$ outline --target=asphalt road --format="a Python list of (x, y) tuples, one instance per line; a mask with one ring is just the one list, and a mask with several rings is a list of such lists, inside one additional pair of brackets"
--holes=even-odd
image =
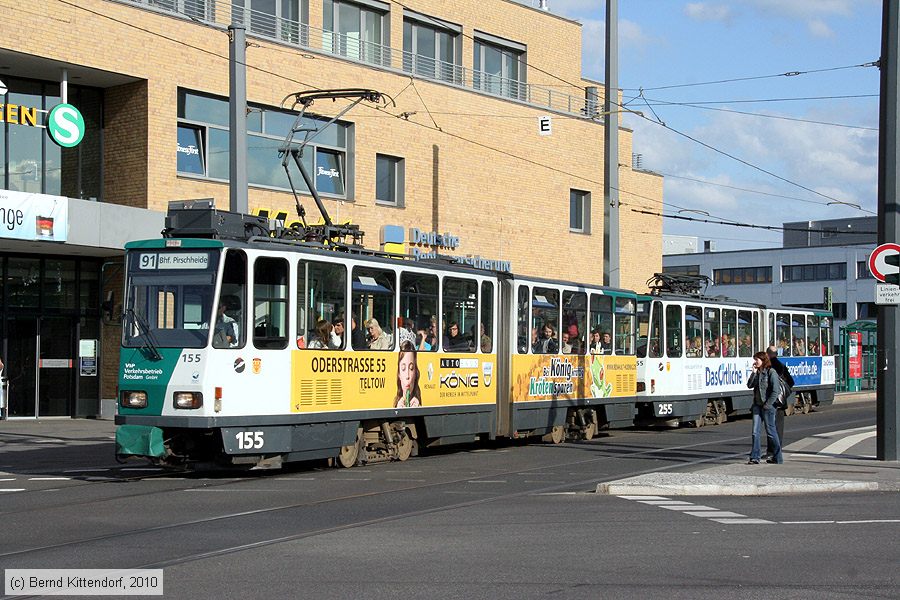
[[(69, 441), (60, 436), (38, 443), (24, 434), (2, 435), (6, 445), (0, 459), (0, 489), (12, 490), (0, 494), (0, 568), (163, 568), (166, 597), (175, 598), (499, 598), (896, 598), (900, 580), (895, 567), (900, 548), (900, 506), (896, 492), (758, 497), (688, 497), (666, 502), (595, 494), (597, 483), (648, 472), (687, 471), (721, 462), (746, 461), (750, 422), (746, 418), (715, 427), (653, 431), (621, 430), (586, 443), (552, 445), (520, 443), (459, 447), (397, 463), (341, 470), (308, 463), (272, 473), (172, 473), (133, 464), (115, 465), (108, 435)], [(788, 440), (874, 424), (874, 403), (830, 407), (785, 421)]]

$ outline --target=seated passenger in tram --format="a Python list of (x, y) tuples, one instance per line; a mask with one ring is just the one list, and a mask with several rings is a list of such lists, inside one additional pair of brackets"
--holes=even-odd
[(561, 353), (566, 354), (571, 354), (573, 350), (573, 346), (570, 342), (570, 333), (566, 330), (561, 331), (561, 345), (560, 349)]
[(601, 354), (601, 335), (599, 329), (595, 329), (592, 330), (590, 335), (589, 350), (591, 354)]
[(535, 353), (546, 354), (555, 354), (559, 352), (559, 343), (556, 337), (556, 331), (553, 325), (549, 322), (544, 324), (541, 331), (541, 336), (538, 340), (535, 350)]
[(492, 341), (490, 337), (486, 333), (485, 327), (482, 322), (480, 325), (480, 351), (483, 353), (491, 353), (492, 349)]
[(415, 325), (413, 320), (409, 318), (401, 318), (398, 319), (397, 337), (398, 339), (398, 345), (402, 346), (403, 342), (410, 342), (411, 344), (415, 344), (416, 333), (414, 329)]
[(365, 323), (369, 334), (368, 347), (373, 350), (381, 350), (390, 349), (392, 345), (392, 340), (390, 335), (383, 331), (379, 323), (375, 318), (371, 318)]
[(701, 336), (694, 336), (689, 342), (686, 355), (687, 357), (698, 358), (702, 356), (703, 350), (703, 344)]
[(739, 349), (740, 356), (750, 356), (753, 354), (752, 349), (752, 341), (750, 335), (746, 335), (741, 338)]
[(310, 349), (335, 349), (340, 348), (341, 342), (339, 338), (333, 333), (333, 325), (325, 319), (319, 319), (316, 324), (315, 331), (312, 338), (307, 346)]
[(613, 350), (612, 345), (612, 338), (610, 332), (601, 332), (600, 347), (601, 349), (600, 354), (612, 354)]
[(719, 350), (718, 341), (716, 338), (712, 338), (707, 341), (706, 352), (706, 356), (711, 357), (719, 357)]
[(467, 340), (461, 333), (457, 322), (454, 321), (449, 324), (444, 340), (444, 349), (448, 351), (467, 351), (469, 347)]

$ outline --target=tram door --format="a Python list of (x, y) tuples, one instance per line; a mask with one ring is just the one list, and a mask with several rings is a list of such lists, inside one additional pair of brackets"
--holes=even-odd
[(34, 417), (71, 416), (74, 394), (73, 350), (74, 322), (70, 317), (51, 317), (11, 316), (7, 322), (6, 357), (6, 375), (9, 380), (7, 400), (9, 417)]

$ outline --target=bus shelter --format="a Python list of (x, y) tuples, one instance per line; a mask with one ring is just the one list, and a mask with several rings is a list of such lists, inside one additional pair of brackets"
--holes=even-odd
[(877, 325), (875, 320), (859, 320), (840, 327), (840, 338), (839, 353), (837, 362), (836, 385), (837, 391), (849, 391), (874, 390), (876, 386), (877, 340)]

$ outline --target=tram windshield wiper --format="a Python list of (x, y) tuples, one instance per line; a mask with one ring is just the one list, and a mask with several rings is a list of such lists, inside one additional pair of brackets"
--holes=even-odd
[(146, 352), (149, 358), (153, 360), (162, 360), (163, 358), (158, 349), (158, 347), (148, 324), (134, 309), (129, 307), (125, 311), (126, 318), (130, 318), (131, 322), (135, 325), (140, 333), (142, 341), (141, 350)]

